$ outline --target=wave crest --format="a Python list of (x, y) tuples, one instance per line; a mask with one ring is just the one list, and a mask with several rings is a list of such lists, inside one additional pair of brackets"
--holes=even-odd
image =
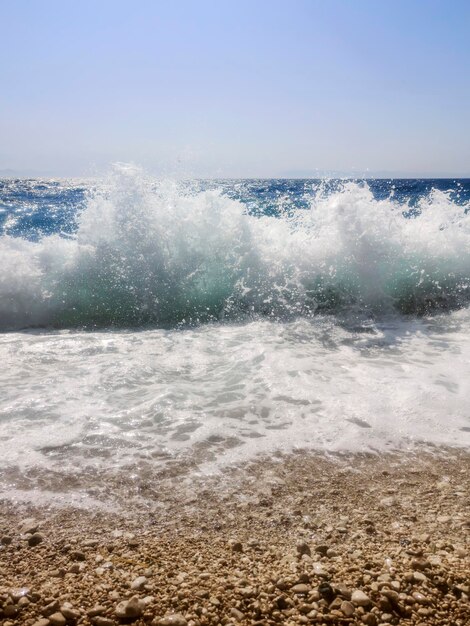
[(78, 216), (78, 228), (73, 237), (47, 236), (35, 243), (6, 235), (0, 237), (0, 328), (4, 330), (36, 326), (75, 327), (160, 325), (165, 326), (256, 316), (279, 318), (325, 312), (389, 313), (393, 311), (422, 314), (435, 309), (465, 306), (470, 300), (470, 223), (464, 208), (453, 203), (448, 194), (437, 190), (421, 200), (410, 215), (392, 198), (376, 200), (367, 185), (349, 182), (333, 193), (317, 192), (306, 210), (297, 210), (278, 217), (249, 215), (242, 204), (217, 191), (184, 194), (175, 183), (151, 181), (135, 168), (116, 167), (110, 179), (89, 193), (86, 209)]

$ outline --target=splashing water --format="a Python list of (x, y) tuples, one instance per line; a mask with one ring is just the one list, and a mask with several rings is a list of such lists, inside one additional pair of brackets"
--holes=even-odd
[(462, 206), (456, 205), (445, 192), (435, 191), (420, 200), (410, 217), (402, 205), (391, 198), (376, 200), (367, 185), (350, 182), (331, 194), (318, 190), (306, 208), (287, 211), (279, 217), (248, 214), (244, 205), (215, 190), (196, 193), (169, 182), (155, 183), (133, 168), (121, 167), (115, 171), (110, 181), (89, 193), (86, 207), (78, 217), (77, 231), (67, 238), (55, 233), (33, 242), (4, 234), (0, 239), (0, 329), (11, 329), (32, 326), (77, 327), (197, 324), (202, 322), (260, 316), (278, 319), (295, 316), (310, 316), (316, 312), (403, 313), (423, 313), (436, 308), (451, 308), (466, 305), (470, 294), (470, 221)]

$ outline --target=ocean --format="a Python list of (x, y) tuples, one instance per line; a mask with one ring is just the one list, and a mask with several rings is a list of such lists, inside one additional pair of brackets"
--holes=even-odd
[(406, 452), (470, 446), (470, 180), (260, 180), (180, 181), (156, 179), (131, 166), (118, 166), (102, 180), (0, 179), (0, 496), (18, 501), (54, 494), (83, 497), (108, 477), (164, 476), (169, 470), (182, 477), (214, 475), (226, 466), (305, 449), (328, 454)]

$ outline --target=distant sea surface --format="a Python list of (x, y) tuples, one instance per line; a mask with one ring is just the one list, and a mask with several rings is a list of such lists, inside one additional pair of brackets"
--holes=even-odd
[[(198, 473), (213, 473), (228, 463), (305, 448), (327, 452), (380, 452), (446, 446), (469, 447), (470, 439), (470, 180), (264, 180), (176, 181), (152, 179), (134, 168), (121, 166), (101, 181), (0, 179), (0, 464), (2, 496), (18, 495), (13, 477), (53, 473), (68, 478), (81, 475), (134, 475), (181, 464)], [(42, 483), (30, 482), (31, 494), (40, 492)]]

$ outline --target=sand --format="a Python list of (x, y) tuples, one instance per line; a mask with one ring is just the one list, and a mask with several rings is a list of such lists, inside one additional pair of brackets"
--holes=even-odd
[(470, 623), (469, 497), (470, 454), (461, 451), (439, 450), (403, 455), (365, 455), (326, 457), (301, 452), (228, 470), (222, 475), (170, 487), (151, 482), (152, 503), (147, 492), (140, 502), (122, 486), (121, 508), (114, 511), (1, 502), (0, 526), (0, 623), (48, 626), (71, 624), (110, 626), (122, 623), (185, 626), (264, 624), (378, 624), (465, 625)]

